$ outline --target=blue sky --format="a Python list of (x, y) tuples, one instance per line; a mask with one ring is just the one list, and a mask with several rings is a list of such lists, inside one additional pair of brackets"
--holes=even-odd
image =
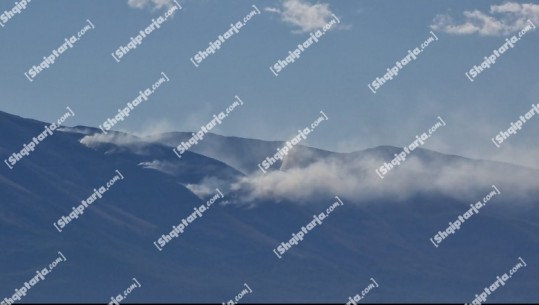
[[(77, 114), (65, 124), (98, 126), (158, 79), (163, 71), (170, 79), (150, 99), (136, 108), (126, 120), (116, 126), (118, 130), (141, 133), (172, 131), (194, 131), (209, 122), (214, 114), (224, 110), (238, 94), (245, 103), (214, 131), (218, 134), (270, 140), (286, 140), (297, 134), (297, 129), (306, 127), (324, 111), (330, 119), (308, 137), (307, 145), (339, 152), (347, 152), (382, 145), (406, 146), (437, 122), (438, 115), (448, 123), (424, 147), (444, 152), (478, 158), (505, 161), (539, 168), (538, 151), (539, 115), (497, 149), (489, 140), (529, 110), (532, 103), (539, 103), (538, 55), (539, 47), (537, 31), (529, 32), (492, 67), (479, 75), (472, 84), (463, 74), (498, 48), (527, 20), (539, 25), (539, 5), (516, 1), (318, 1), (296, 0), (274, 1), (220, 1), (188, 0), (178, 1), (183, 8), (117, 63), (110, 54), (168, 9), (171, 4), (166, 0), (70, 1), (66, 0), (42, 1), (32, 0), (24, 11), (14, 17), (1, 28), (0, 82), (2, 86), (0, 110), (45, 121), (54, 121), (63, 114), (67, 105)], [(342, 22), (305, 51), (300, 58), (275, 77), (268, 69), (331, 18), (333, 13)], [(95, 25), (95, 29), (87, 32), (75, 46), (59, 57), (54, 65), (41, 73), (31, 82), (22, 74), (86, 25), (87, 18)], [(366, 86), (429, 37), (431, 29), (439, 38), (374, 95)], [(254, 3), (261, 11), (197, 68), (188, 60), (250, 12)], [(12, 10), (15, 1), (1, 1), (0, 11)]]

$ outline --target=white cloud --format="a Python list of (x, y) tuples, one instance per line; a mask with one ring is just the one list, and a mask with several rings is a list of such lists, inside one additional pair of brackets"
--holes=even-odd
[(112, 132), (108, 134), (96, 133), (89, 135), (84, 136), (80, 141), (80, 143), (90, 148), (94, 148), (104, 143), (109, 143), (114, 144), (119, 146), (123, 146), (141, 142), (140, 139), (134, 136), (127, 134), (115, 132)]
[(173, 1), (174, 0), (128, 0), (128, 5), (133, 8), (142, 9), (148, 7), (149, 7), (154, 10), (159, 10), (163, 8), (167, 8), (167, 9), (175, 5)]
[(215, 177), (206, 177), (198, 184), (187, 184), (186, 187), (187, 188), (200, 198), (205, 198), (210, 197), (215, 194), (215, 190), (218, 188), (219, 189), (226, 194), (226, 193), (230, 192), (227, 187), (227, 182), (219, 179)]
[(330, 9), (329, 4), (323, 3), (311, 4), (303, 0), (285, 0), (282, 4), (282, 9), (270, 7), (266, 7), (264, 10), (271, 13), (279, 14), (283, 21), (299, 28), (298, 32), (309, 32), (321, 28), (331, 20), (333, 13)]
[[(338, 195), (358, 203), (374, 200), (405, 200), (421, 194), (437, 194), (465, 201), (479, 200), (478, 196), (486, 194), (492, 190), (491, 184), (497, 185), (506, 199), (514, 195), (515, 202), (535, 196), (539, 190), (539, 183), (536, 178), (536, 171), (516, 167), (503, 169), (498, 165), (465, 159), (452, 160), (445, 158), (438, 160), (424, 161), (412, 155), (403, 164), (393, 169), (382, 181), (374, 171), (381, 165), (385, 160), (369, 157), (360, 157), (352, 159), (322, 159), (303, 167), (290, 168), (284, 171), (274, 171), (266, 174), (243, 177), (231, 186), (231, 190), (242, 192), (241, 201), (247, 203), (258, 200), (272, 200), (276, 201), (287, 200), (300, 203), (306, 203)], [(508, 169), (513, 170), (510, 175), (505, 174)]]
[(152, 160), (154, 161), (142, 162), (137, 165), (140, 166), (146, 169), (151, 169), (156, 170), (169, 175), (174, 175), (178, 173), (182, 167), (176, 162), (163, 161), (157, 160)]
[(126, 146), (134, 144), (138, 144), (144, 142), (154, 142), (159, 141), (164, 133), (174, 132), (176, 129), (173, 123), (166, 119), (160, 119), (156, 120), (150, 120), (140, 125), (140, 128), (136, 131), (124, 129), (120, 129), (113, 131), (111, 131), (107, 134), (97, 133), (93, 130), (86, 128), (65, 128), (63, 131), (81, 133), (87, 135), (80, 140), (80, 142), (88, 147), (96, 147), (104, 143), (109, 143), (121, 146)]
[(279, 9), (270, 7), (266, 7), (265, 9), (264, 7), (264, 11), (272, 13), (281, 13), (281, 11)]
[(506, 35), (521, 31), (527, 24), (528, 20), (539, 26), (539, 4), (521, 4), (514, 2), (509, 2), (499, 5), (491, 5), (488, 13), (477, 10), (467, 11), (463, 11), (464, 21), (460, 22), (456, 22), (451, 16), (443, 14), (435, 16), (431, 29), (457, 35), (476, 34), (484, 36)]

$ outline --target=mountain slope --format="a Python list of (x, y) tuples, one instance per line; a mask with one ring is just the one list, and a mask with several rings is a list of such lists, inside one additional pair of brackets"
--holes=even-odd
[[(539, 296), (537, 274), (539, 264), (537, 190), (538, 171), (504, 164), (473, 160), (421, 150), (382, 180), (377, 177), (373, 167), (387, 161), (398, 149), (385, 147), (349, 154), (338, 154), (300, 147), (279, 167), (266, 174), (246, 170), (277, 143), (220, 137), (215, 147), (210, 136), (205, 141), (208, 157), (193, 150), (178, 159), (165, 142), (116, 133), (109, 137), (94, 135), (95, 129), (78, 127), (57, 132), (11, 170), (5, 165), (0, 171), (0, 242), (4, 247), (0, 261), (0, 298), (8, 296), (62, 252), (68, 259), (29, 292), (22, 302), (106, 302), (127, 288), (135, 277), (142, 285), (129, 296), (128, 302), (226, 302), (247, 284), (254, 290), (242, 302), (343, 302), (365, 288), (372, 276), (381, 285), (366, 296), (367, 302), (421, 301), (467, 302), (522, 258), (529, 264), (488, 299), (493, 302), (536, 300)], [(0, 153), (6, 157), (42, 130), (44, 123), (0, 113)], [(493, 182), (501, 190), (500, 194), (437, 248), (428, 240), (491, 190)], [(185, 232), (158, 251), (153, 243), (213, 195), (211, 185), (222, 189), (227, 204), (217, 203), (186, 228)], [(124, 177), (60, 233), (52, 224), (115, 175), (118, 169)], [(334, 202), (337, 195), (345, 202), (280, 259), (271, 251)], [(465, 164), (464, 169), (474, 168), (477, 175), (464, 176), (461, 171), (449, 172)], [(449, 178), (454, 174), (457, 178), (443, 180), (449, 188), (441, 188), (437, 177)], [(320, 173), (331, 169), (336, 173), (331, 181)], [(233, 156), (240, 161), (242, 168), (231, 167)], [(259, 155), (244, 157), (244, 153), (260, 149)], [(484, 180), (461, 189), (479, 176)], [(273, 192), (259, 191), (266, 182)], [(232, 148), (223, 155), (218, 148), (223, 146)], [(397, 194), (412, 185), (405, 197)], [(509, 184), (508, 173), (519, 183)], [(465, 188), (467, 193), (455, 194)]]

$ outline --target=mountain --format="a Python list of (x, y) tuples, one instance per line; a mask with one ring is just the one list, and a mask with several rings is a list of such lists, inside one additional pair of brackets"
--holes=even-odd
[[(204, 139), (197, 144), (192, 146), (189, 151), (204, 155), (221, 161), (246, 174), (251, 174), (259, 171), (258, 164), (268, 157), (274, 156), (277, 152), (277, 148), (281, 148), (286, 145), (286, 141), (266, 141), (233, 137), (226, 137), (209, 133), (204, 136)], [(184, 132), (171, 132), (145, 137), (150, 141), (158, 142), (174, 149), (183, 142), (188, 142), (191, 137), (193, 137), (192, 133)], [(330, 153), (317, 149), (298, 146), (297, 148), (307, 153), (307, 151), (326, 156)], [(281, 160), (278, 160), (274, 167), (279, 168), (283, 165)]]
[[(58, 129), (11, 169), (4, 165), (0, 170), (0, 242), (3, 246), (0, 262), (0, 299), (10, 296), (62, 252), (67, 259), (28, 292), (21, 302), (109, 302), (111, 297), (123, 292), (136, 278), (141, 284), (125, 302), (227, 302), (248, 285), (253, 289), (240, 302), (348, 302), (348, 297), (362, 292), (373, 277), (380, 286), (365, 296), (366, 302), (471, 302), (474, 297), (522, 259), (528, 264), (489, 297), (489, 302), (530, 302), (539, 298), (537, 273), (539, 269), (538, 222), (539, 170), (509, 164), (471, 159), (419, 148), (381, 179), (374, 171), (402, 151), (397, 147), (385, 146), (344, 154), (299, 146), (264, 174), (256, 166), (285, 142), (254, 140), (208, 134), (204, 140), (178, 158), (171, 149), (190, 137), (190, 133), (172, 133), (143, 137), (117, 132), (102, 136), (96, 128), (77, 126)], [(43, 131), (45, 123), (0, 112), (0, 154), (6, 159)], [(436, 248), (429, 239), (493, 190), (493, 184), (499, 190), (486, 205)], [(172, 240), (159, 252), (154, 243), (215, 194), (217, 187), (225, 196), (185, 228), (185, 232)], [(335, 195), (344, 203), (279, 259), (273, 251), (282, 242), (287, 241), (335, 201)], [(117, 175), (117, 170), (124, 176), (59, 233), (53, 224)]]

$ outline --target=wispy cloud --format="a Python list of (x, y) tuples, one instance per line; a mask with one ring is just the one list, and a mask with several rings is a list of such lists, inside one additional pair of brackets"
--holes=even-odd
[[(377, 157), (360, 157), (353, 159), (332, 158), (319, 160), (304, 167), (290, 168), (284, 171), (274, 171), (266, 174), (243, 177), (232, 185), (231, 189), (242, 193), (241, 200), (247, 203), (258, 200), (267, 200), (278, 201), (285, 200), (301, 203), (315, 202), (321, 198), (327, 198), (338, 195), (358, 203), (369, 201), (384, 201), (406, 200), (421, 194), (437, 194), (461, 200), (479, 200), (478, 195), (487, 192), (493, 183), (503, 189), (504, 197), (510, 197), (524, 200), (536, 195), (539, 190), (539, 182), (534, 178), (536, 171), (515, 167), (502, 168), (499, 164), (462, 159), (452, 160), (445, 158), (429, 160), (412, 156), (382, 180), (374, 172), (385, 161)], [(505, 175), (506, 170), (511, 170), (511, 175)]]
[(94, 148), (104, 143), (108, 143), (120, 146), (124, 146), (129, 145), (140, 142), (139, 138), (128, 134), (117, 132), (106, 134), (96, 133), (89, 135), (84, 136), (80, 141), (80, 143), (90, 148)]
[(526, 26), (527, 20), (531, 20), (535, 24), (539, 24), (539, 4), (531, 4), (533, 3), (522, 4), (514, 2), (509, 2), (499, 5), (491, 5), (488, 14), (479, 10), (463, 11), (464, 20), (460, 22), (456, 21), (452, 16), (445, 14), (440, 14), (435, 17), (431, 26), (433, 30), (445, 32), (451, 34), (463, 35), (476, 34), (485, 36), (508, 35), (520, 31)]
[[(386, 200), (391, 202), (410, 199), (422, 194), (433, 194), (441, 198), (448, 197), (463, 201), (477, 200), (489, 190), (493, 184), (497, 185), (507, 200), (512, 200), (516, 204), (521, 201), (526, 202), (531, 198), (536, 198), (539, 193), (539, 182), (537, 178), (537, 170), (506, 164), (473, 160), (460, 157), (445, 155), (421, 149), (408, 157), (404, 163), (394, 168), (381, 180), (374, 170), (389, 161), (382, 156), (388, 155), (392, 158), (394, 151), (383, 148), (377, 148), (371, 151), (323, 156), (310, 150), (290, 154), (284, 159), (280, 169), (263, 174), (256, 173), (246, 176), (229, 176), (217, 177), (210, 173), (199, 182), (186, 185), (193, 192), (202, 197), (218, 187), (238, 194), (236, 203), (249, 204), (266, 200), (279, 202), (284, 200), (300, 203), (316, 202), (321, 198), (330, 198), (337, 195), (357, 203)], [(150, 155), (145, 148), (147, 144), (137, 137), (121, 133), (111, 133), (107, 135), (102, 134), (86, 135), (80, 142), (86, 146), (96, 148), (105, 143), (111, 143), (138, 154)], [(173, 176), (179, 175), (187, 169), (174, 159), (170, 161), (155, 160), (139, 163), (141, 167), (157, 170)]]
[(264, 10), (271, 13), (280, 14), (281, 20), (298, 28), (297, 32), (301, 33), (308, 32), (321, 28), (331, 20), (333, 13), (330, 9), (328, 3), (320, 3), (312, 4), (304, 0), (283, 0), (281, 8), (267, 7)]
[(277, 8), (270, 7), (266, 7), (265, 9), (264, 7), (264, 11), (272, 13), (281, 13), (281, 10)]
[(141, 9), (145, 8), (149, 8), (153, 10), (159, 10), (165, 8), (169, 8), (175, 5), (173, 1), (174, 0), (128, 0), (128, 5), (133, 8)]

